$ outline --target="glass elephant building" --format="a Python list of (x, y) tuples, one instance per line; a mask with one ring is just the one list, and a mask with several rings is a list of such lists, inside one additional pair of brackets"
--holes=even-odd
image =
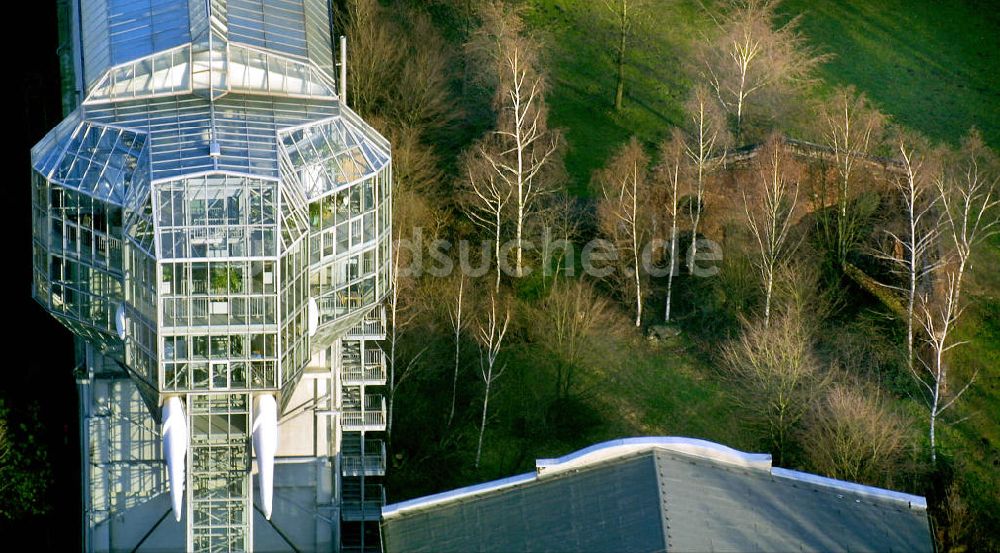
[(385, 406), (378, 389), (385, 384), (385, 363), (376, 341), (385, 338), (383, 301), (390, 285), (392, 179), (390, 144), (344, 104), (344, 47), (334, 48), (327, 1), (82, 0), (70, 2), (72, 72), (78, 95), (77, 107), (32, 150), (33, 292), (35, 299), (75, 335), (81, 412), (84, 548), (89, 551), (378, 551), (377, 521), (383, 498)]

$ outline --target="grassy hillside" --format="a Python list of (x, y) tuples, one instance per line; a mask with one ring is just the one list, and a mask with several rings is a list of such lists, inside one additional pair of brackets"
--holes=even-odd
[(657, 2), (655, 10), (640, 24), (627, 73), (624, 110), (617, 112), (613, 109), (614, 62), (609, 39), (613, 33), (604, 4), (593, 0), (532, 0), (528, 3), (527, 20), (545, 41), (548, 66), (551, 72), (551, 91), (549, 97), (551, 125), (564, 129), (569, 147), (566, 163), (571, 178), (570, 189), (576, 193), (585, 195), (592, 171), (602, 166), (611, 151), (634, 135), (647, 144), (653, 144), (665, 135), (670, 127), (681, 122), (682, 106), (691, 83), (679, 66), (690, 50), (692, 37), (697, 36), (703, 24), (697, 2), (689, 0)]
[[(955, 144), (972, 125), (978, 127), (991, 147), (1000, 148), (1000, 16), (992, 2), (969, 0), (858, 0), (839, 2), (786, 0), (780, 9), (783, 18), (801, 15), (801, 30), (818, 50), (834, 56), (819, 72), (824, 82), (815, 92), (820, 95), (835, 85), (854, 84), (897, 122), (937, 140)], [(603, 164), (613, 149), (633, 135), (651, 146), (680, 121), (682, 102), (691, 84), (680, 66), (701, 31), (709, 30), (698, 1), (657, 1), (649, 22), (644, 25), (628, 69), (625, 109), (616, 113), (612, 107), (614, 76), (607, 18), (601, 3), (590, 0), (528, 0), (528, 21), (546, 40), (553, 86), (549, 96), (552, 126), (564, 128), (570, 149), (567, 159), (572, 191), (586, 196), (591, 173)], [(943, 430), (943, 449), (965, 476), (975, 507), (993, 518), (1000, 516), (1000, 345), (1000, 277), (994, 269), (1000, 265), (1000, 238), (983, 247), (974, 269), (970, 305), (959, 332), (972, 343), (959, 348), (953, 361), (956, 370), (967, 375), (979, 368), (978, 383), (947, 419), (957, 421)], [(608, 397), (617, 391), (652, 398), (670, 395), (669, 384), (618, 376), (618, 387), (605, 388)], [(651, 432), (676, 433), (676, 413), (647, 417), (649, 424), (634, 424), (633, 429)], [(657, 362), (640, 348), (632, 351), (639, 365)], [(712, 421), (696, 422), (687, 416), (684, 427), (713, 428)], [(689, 414), (694, 417), (713, 416), (718, 412), (707, 406)], [(684, 401), (659, 404), (665, 410), (683, 409)], [(679, 364), (697, 368), (699, 360), (681, 357)], [(640, 409), (656, 413), (656, 404)], [(630, 395), (631, 405), (645, 403)], [(694, 368), (695, 374), (709, 370)]]
[[(819, 72), (827, 86), (853, 84), (870, 96), (894, 120), (936, 139), (954, 143), (972, 126), (978, 126), (991, 146), (1000, 147), (1000, 26), (1000, 13), (985, 2), (954, 0), (906, 0), (831, 2), (788, 0), (781, 5), (783, 17), (802, 16), (801, 29), (816, 49), (834, 56)], [(670, 126), (680, 123), (682, 105), (690, 85), (681, 65), (702, 33), (712, 31), (697, 0), (654, 0), (650, 15), (640, 24), (627, 72), (625, 108), (620, 112), (613, 110), (614, 63), (609, 35), (612, 31), (603, 3), (590, 0), (527, 0), (528, 18), (535, 31), (546, 39), (552, 89), (549, 97), (552, 124), (565, 130), (570, 149), (567, 160), (574, 192), (585, 193), (592, 171), (602, 165), (612, 149), (634, 135), (650, 145), (664, 136)]]
[(820, 73), (827, 84), (853, 84), (866, 93), (897, 122), (920, 131), (935, 140), (955, 142), (972, 126), (980, 128), (989, 144), (995, 148), (1000, 147), (1000, 28), (1000, 13), (993, 2), (970, 0), (857, 0), (842, 2), (818, 2), (807, 0), (786, 0), (782, 5), (785, 16), (801, 15), (801, 29), (815, 47), (834, 55)]

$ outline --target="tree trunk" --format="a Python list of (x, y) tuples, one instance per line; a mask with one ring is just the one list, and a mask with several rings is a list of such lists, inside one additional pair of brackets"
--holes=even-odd
[(671, 309), (672, 284), (676, 263), (676, 248), (677, 244), (676, 231), (676, 223), (673, 222), (671, 232), (671, 243), (669, 261), (670, 265), (668, 275), (668, 284), (666, 293), (665, 318), (665, 322), (670, 323)]
[(773, 289), (773, 269), (767, 274), (766, 281), (765, 301), (764, 324), (765, 327), (769, 327), (769, 323)]
[(487, 416), (488, 403), (491, 381), (488, 379), (486, 383), (481, 421), (481, 426), (479, 434), (478, 441), (475, 463), (475, 468), (479, 468), (481, 458), (481, 454)]
[(641, 326), (642, 310), (642, 298), (640, 277), (639, 270), (638, 254), (636, 251), (635, 259), (636, 257), (635, 268), (635, 278), (636, 308), (636, 316), (635, 325), (637, 328)]
[(494, 250), (496, 262), (496, 274), (495, 291), (498, 295), (500, 286), (501, 278), (500, 246), (500, 230), (501, 226), (500, 219), (500, 211), (498, 210), (496, 214), (495, 239)]
[(620, 111), (623, 106), (623, 98), (625, 75), (625, 64), (627, 41), (627, 34), (626, 19), (623, 15), (620, 33), (620, 39), (616, 62), (617, 68), (617, 78), (614, 105), (615, 109)]

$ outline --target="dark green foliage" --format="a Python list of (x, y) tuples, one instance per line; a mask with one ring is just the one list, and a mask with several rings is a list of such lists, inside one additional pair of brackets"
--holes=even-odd
[(11, 521), (47, 513), (51, 507), (47, 496), (49, 483), (51, 479), (51, 470), (47, 455), (48, 450), (43, 441), (43, 432), (36, 404), (23, 409), (11, 410), (0, 398), (0, 519)]

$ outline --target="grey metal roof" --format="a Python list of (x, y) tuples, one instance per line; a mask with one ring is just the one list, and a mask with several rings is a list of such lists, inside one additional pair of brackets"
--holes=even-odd
[(717, 456), (653, 446), (581, 464), (548, 475), (549, 466), (538, 465), (541, 472), (481, 486), (472, 492), (457, 491), (384, 508), (383, 537), (387, 553), (429, 551), (443, 552), (494, 551), (616, 551), (627, 552), (694, 551), (933, 551), (927, 515), (920, 498), (769, 467), (769, 461), (730, 462)]

